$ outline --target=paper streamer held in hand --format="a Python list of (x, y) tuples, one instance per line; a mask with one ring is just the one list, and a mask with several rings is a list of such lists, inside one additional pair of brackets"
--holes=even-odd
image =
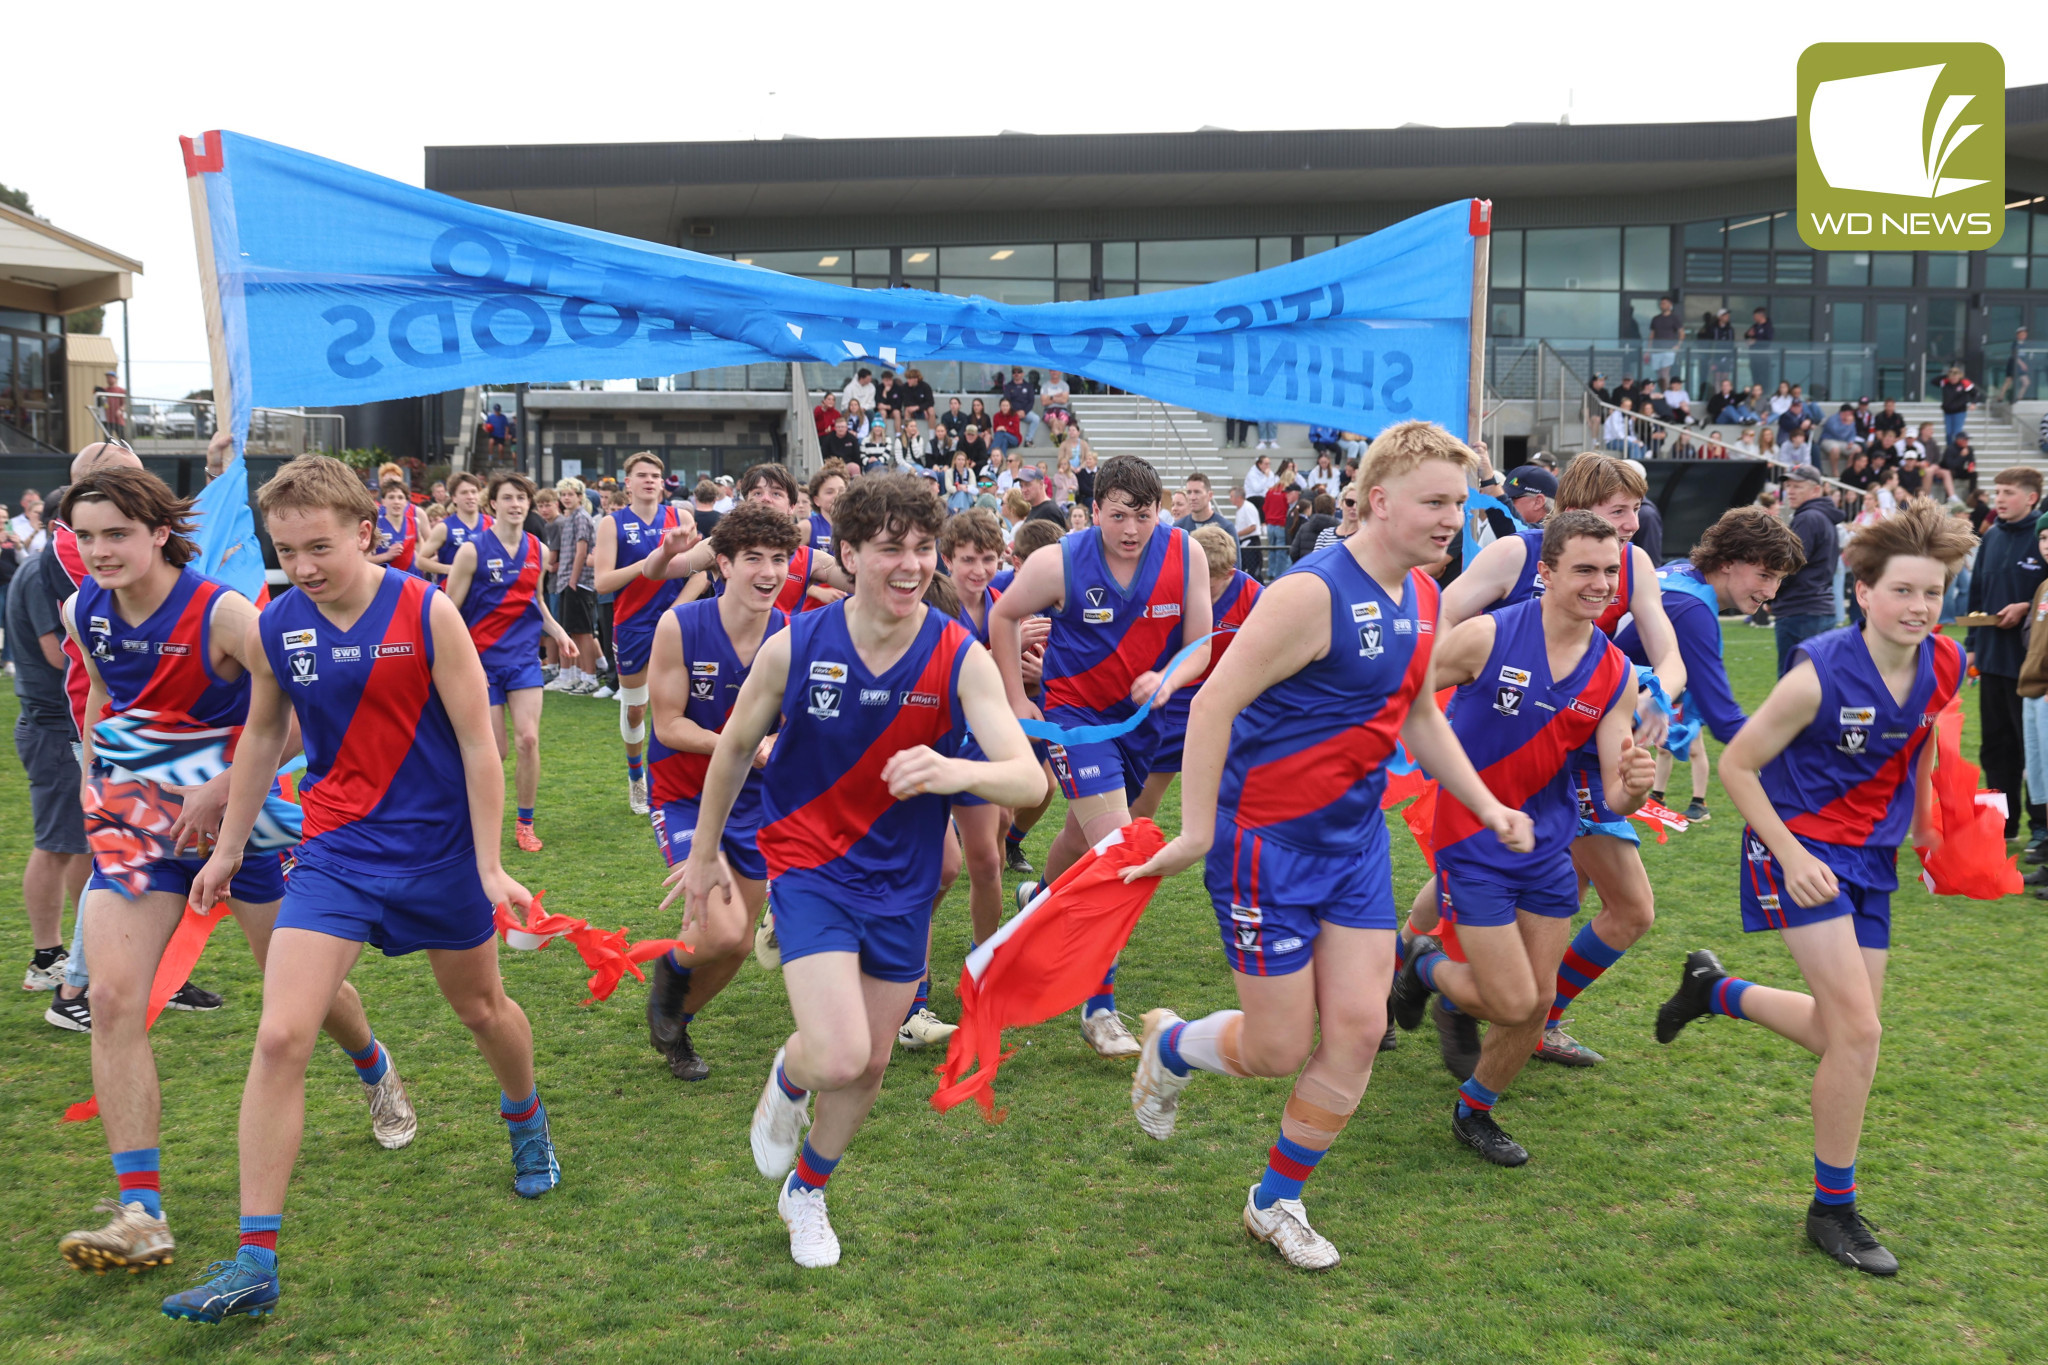
[(529, 952), (544, 949), (557, 937), (571, 942), (592, 972), (588, 984), (589, 996), (584, 1005), (608, 999), (626, 974), (645, 982), (639, 965), (675, 949), (691, 954), (695, 951), (678, 939), (628, 941), (626, 926), (612, 932), (593, 928), (585, 920), (544, 911), (544, 891), (535, 893), (523, 924), (506, 905), (493, 907), (496, 924), (508, 947)]
[(1019, 723), (1027, 737), (1067, 746), (1078, 746), (1108, 742), (1128, 734), (1147, 722), (1168, 692), (1165, 683), (1179, 666), (1215, 636), (1225, 632), (1217, 630), (1201, 636), (1178, 651), (1160, 672), (1162, 683), (1145, 705), (1124, 720), (1118, 722), (1065, 729), (1042, 720), (1023, 719)]
[(2010, 794), (1978, 790), (1979, 769), (1962, 758), (1960, 743), (1962, 720), (1961, 699), (1957, 696), (1940, 715), (1935, 726), (1936, 764), (1931, 777), (1935, 806), (1931, 819), (1938, 841), (1933, 847), (1917, 847), (1924, 883), (1932, 893), (1987, 901), (2022, 892), (2023, 882), (2015, 857), (2007, 854), (2004, 832)]

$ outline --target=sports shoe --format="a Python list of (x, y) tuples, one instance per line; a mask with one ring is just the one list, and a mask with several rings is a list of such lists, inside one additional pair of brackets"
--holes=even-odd
[(1702, 823), (1711, 820), (1711, 815), (1704, 800), (1695, 797), (1689, 804), (1684, 813), (1684, 818), (1690, 823)]
[(1103, 1009), (1083, 1016), (1081, 1023), (1082, 1036), (1099, 1056), (1110, 1059), (1117, 1059), (1137, 1055), (1140, 1050), (1138, 1041), (1133, 1037), (1119, 1012), (1113, 1009)]
[(60, 1240), (59, 1253), (79, 1271), (103, 1274), (111, 1267), (124, 1267), (134, 1274), (147, 1267), (172, 1264), (175, 1244), (163, 1217), (149, 1214), (141, 1203), (124, 1204), (116, 1198), (103, 1198), (95, 1205), (95, 1212), (107, 1212), (113, 1216), (102, 1229), (74, 1231)]
[(91, 1021), (88, 994), (83, 993), (75, 997), (65, 998), (60, 995), (55, 996), (44, 1014), (45, 1021), (55, 1027), (70, 1031), (91, 1032)]
[(211, 1012), (220, 1009), (225, 1004), (222, 995), (197, 987), (189, 981), (184, 984), (167, 1001), (164, 1008), (192, 1012)]
[(766, 970), (772, 972), (779, 971), (781, 963), (779, 945), (774, 926), (772, 908), (764, 908), (764, 914), (756, 929), (754, 939), (754, 952), (757, 962)]
[(1192, 1078), (1192, 1070), (1186, 1075), (1176, 1075), (1162, 1060), (1160, 1046), (1164, 1033), (1173, 1026), (1184, 1021), (1175, 1012), (1163, 1008), (1149, 1011), (1142, 1016), (1142, 1041), (1130, 1094), (1133, 1111), (1142, 1130), (1156, 1139), (1165, 1140), (1171, 1137), (1176, 1126), (1178, 1098)]
[(1420, 935), (1411, 940), (1404, 963), (1395, 976), (1389, 999), (1391, 1018), (1403, 1031), (1414, 1031), (1421, 1022), (1432, 993), (1415, 969), (1420, 959), (1428, 953), (1439, 951), (1438, 940), (1426, 935)]
[(31, 992), (54, 991), (62, 984), (68, 961), (68, 951), (60, 947), (55, 958), (47, 966), (37, 966), (32, 959), (26, 970), (22, 985), (22, 990)]
[(194, 1278), (206, 1281), (197, 1287), (168, 1297), (161, 1304), (165, 1317), (215, 1325), (234, 1314), (260, 1318), (274, 1311), (280, 1296), (280, 1284), (275, 1270), (239, 1256), (234, 1260), (212, 1262)]
[(1017, 911), (1021, 912), (1038, 893), (1042, 885), (1041, 881), (1027, 880), (1018, 884), (1013, 893), (1013, 902)]
[(629, 808), (633, 814), (644, 816), (650, 814), (651, 809), (648, 797), (647, 781), (644, 775), (637, 778), (629, 778)]
[(616, 695), (613, 689), (607, 685), (600, 684), (587, 694), (596, 699), (603, 700), (611, 699)]
[(1810, 1204), (1805, 1223), (1807, 1236), (1820, 1249), (1841, 1264), (1873, 1275), (1888, 1277), (1897, 1274), (1898, 1264), (1895, 1255), (1877, 1241), (1870, 1226), (1857, 1211), (1856, 1204), (1828, 1205), (1816, 1201)]
[(1527, 1151), (1502, 1130), (1489, 1112), (1477, 1110), (1459, 1118), (1454, 1105), (1452, 1128), (1457, 1139), (1488, 1162), (1505, 1167), (1518, 1167), (1527, 1163), (1529, 1157)]
[(687, 1025), (682, 1025), (665, 1053), (672, 1076), (686, 1082), (702, 1081), (710, 1075), (710, 1067), (696, 1051), (690, 1037)]
[(1384, 1035), (1377, 1048), (1378, 1053), (1388, 1053), (1398, 1049), (1399, 1042), (1399, 1031), (1397, 1025), (1390, 1018)]
[(830, 1224), (824, 1190), (809, 1188), (794, 1190), (786, 1179), (778, 1196), (777, 1211), (789, 1232), (791, 1255), (797, 1265), (804, 1268), (826, 1268), (836, 1265), (840, 1258), (840, 1244)]
[(572, 695), (586, 697), (595, 697), (600, 689), (600, 685), (594, 677), (584, 676), (565, 690)]
[(1687, 957), (1678, 989), (1658, 1010), (1655, 1026), (1655, 1036), (1660, 1043), (1669, 1044), (1690, 1021), (1710, 1015), (1709, 1003), (1714, 986), (1728, 975), (1713, 952), (1704, 949), (1692, 952)]
[(959, 1027), (942, 1021), (928, 1008), (919, 1008), (907, 1018), (899, 1029), (897, 1039), (899, 1045), (910, 1050), (920, 1050), (933, 1044), (945, 1042)]
[(561, 1174), (543, 1104), (537, 1115), (538, 1122), (508, 1128), (513, 1153), (514, 1190), (521, 1198), (536, 1199), (560, 1184)]
[(1535, 1059), (1569, 1067), (1594, 1067), (1604, 1061), (1604, 1057), (1576, 1040), (1562, 1029), (1561, 1022), (1545, 1027), (1541, 1044), (1533, 1055)]
[(1440, 995), (1432, 1001), (1429, 1013), (1439, 1039), (1440, 1057), (1447, 1070), (1461, 1083), (1470, 1078), (1476, 1068), (1480, 1056), (1481, 1040), (1477, 1023), (1469, 1014), (1449, 1009), (1445, 1000)]
[(1005, 866), (1007, 871), (1028, 877), (1034, 875), (1035, 869), (1024, 853), (1021, 844), (1005, 841)]
[(785, 1060), (786, 1048), (778, 1048), (771, 1065), (769, 1077), (756, 1107), (750, 1127), (749, 1139), (757, 1170), (768, 1179), (782, 1179), (793, 1166), (810, 1120), (808, 1094), (801, 1100), (790, 1100), (777, 1082), (776, 1075)]
[(533, 825), (525, 822), (518, 822), (515, 826), (515, 844), (522, 852), (535, 853), (543, 851), (544, 845), (535, 832)]
[(386, 1071), (383, 1077), (369, 1088), (368, 1104), (372, 1120), (372, 1134), (378, 1145), (386, 1150), (399, 1150), (411, 1144), (417, 1133), (417, 1117), (389, 1051), (385, 1048)]
[(2048, 837), (2037, 836), (2030, 839), (2023, 852), (2023, 860), (2030, 864), (2042, 864), (2048, 861)]
[(664, 953), (654, 960), (653, 979), (650, 983), (646, 1009), (650, 1046), (657, 1052), (667, 1054), (684, 1025), (682, 1018), (687, 986), (683, 973), (675, 967), (671, 954)]
[(1326, 1269), (1337, 1264), (1340, 1258), (1337, 1249), (1309, 1225), (1302, 1202), (1296, 1199), (1279, 1199), (1266, 1209), (1258, 1208), (1254, 1199), (1259, 1186), (1253, 1185), (1249, 1192), (1243, 1215), (1244, 1226), (1254, 1239), (1272, 1245), (1289, 1264), (1301, 1269)]
[(544, 679), (544, 691), (547, 684), (554, 683), (560, 676), (562, 671), (560, 667), (555, 665), (542, 665), (541, 671)]
[(2023, 885), (2031, 887), (2039, 887), (2048, 886), (2048, 866), (2036, 866), (2023, 873), (2022, 877)]

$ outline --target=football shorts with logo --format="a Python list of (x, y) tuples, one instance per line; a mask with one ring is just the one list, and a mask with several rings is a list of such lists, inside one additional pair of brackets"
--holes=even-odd
[(1333, 855), (1300, 851), (1239, 826), (1229, 814), (1218, 811), (1215, 840), (1205, 862), (1205, 879), (1221, 933), (1227, 962), (1234, 971), (1252, 975), (1290, 975), (1311, 963), (1313, 943), (1324, 925), (1392, 931), (1397, 925), (1387, 830), (1384, 820), (1373, 819), (1362, 833), (1355, 850)]
[[(691, 801), (664, 802), (656, 808), (652, 817), (654, 831), (669, 867), (679, 866), (689, 857), (699, 813), (698, 803)], [(765, 859), (755, 845), (758, 824), (740, 824), (729, 817), (720, 839), (720, 849), (735, 876), (765, 882), (767, 875)]]
[(781, 960), (784, 964), (825, 951), (857, 953), (862, 974), (893, 983), (917, 982), (926, 975), (932, 911), (929, 901), (902, 914), (880, 914), (848, 905), (803, 880), (783, 877), (771, 884), (770, 904)]
[(1453, 857), (1447, 850), (1438, 854), (1439, 909), (1443, 920), (1462, 926), (1494, 927), (1515, 924), (1517, 909), (1548, 917), (1570, 919), (1579, 909), (1578, 877), (1567, 850), (1541, 860), (1516, 859), (1507, 865), (1493, 866), (1479, 860)]
[(1570, 778), (1579, 811), (1579, 836), (1604, 835), (1640, 845), (1640, 837), (1631, 820), (1615, 813), (1604, 801), (1604, 785), (1596, 752), (1582, 750), (1568, 758)]
[[(1155, 711), (1135, 729), (1112, 739), (1078, 744), (1050, 743), (1047, 756), (1063, 795), (1069, 800), (1123, 791), (1128, 800), (1135, 800), (1152, 768), (1152, 757), (1161, 733), (1161, 712)], [(1093, 710), (1079, 707), (1055, 707), (1045, 712), (1047, 722), (1067, 730), (1110, 723)]]
[(1787, 888), (1782, 864), (1747, 825), (1743, 833), (1740, 884), (1741, 913), (1745, 932), (1779, 930), (1851, 916), (1857, 944), (1862, 948), (1884, 950), (1891, 945), (1891, 896), (1896, 887), (1871, 885), (1880, 878), (1872, 875), (1873, 858), (1881, 861), (1885, 850), (1849, 849), (1796, 835), (1799, 843), (1835, 872), (1839, 894), (1821, 906), (1800, 906)]
[(404, 870), (401, 875), (374, 875), (339, 863), (332, 866), (302, 853), (287, 883), (275, 927), (304, 929), (349, 941), (370, 944), (392, 958), (424, 949), (465, 950), (486, 943), (496, 932), (493, 904), (482, 886), (473, 854), (467, 852), (430, 868)]

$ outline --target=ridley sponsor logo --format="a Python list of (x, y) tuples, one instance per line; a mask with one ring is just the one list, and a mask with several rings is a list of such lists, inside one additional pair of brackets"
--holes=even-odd
[(902, 694), (901, 705), (936, 709), (940, 704), (939, 694), (929, 692), (907, 691)]
[(373, 651), (374, 656), (379, 658), (394, 657), (406, 657), (413, 656), (415, 652), (413, 642), (403, 642), (380, 644), (376, 646)]

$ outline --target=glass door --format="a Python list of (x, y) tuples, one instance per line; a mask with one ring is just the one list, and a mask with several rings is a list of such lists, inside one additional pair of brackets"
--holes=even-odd
[(1823, 303), (1819, 325), (1819, 339), (1828, 344), (1830, 391), (1843, 397), (1873, 395), (1876, 377), (1862, 348), (1867, 340), (1866, 329), (1870, 310), (1862, 300), (1833, 299)]
[(1918, 400), (1922, 394), (1926, 378), (1923, 356), (1919, 354), (1922, 331), (1918, 301), (1911, 298), (1878, 296), (1869, 303), (1870, 320), (1868, 336), (1874, 346), (1877, 376), (1876, 397)]

